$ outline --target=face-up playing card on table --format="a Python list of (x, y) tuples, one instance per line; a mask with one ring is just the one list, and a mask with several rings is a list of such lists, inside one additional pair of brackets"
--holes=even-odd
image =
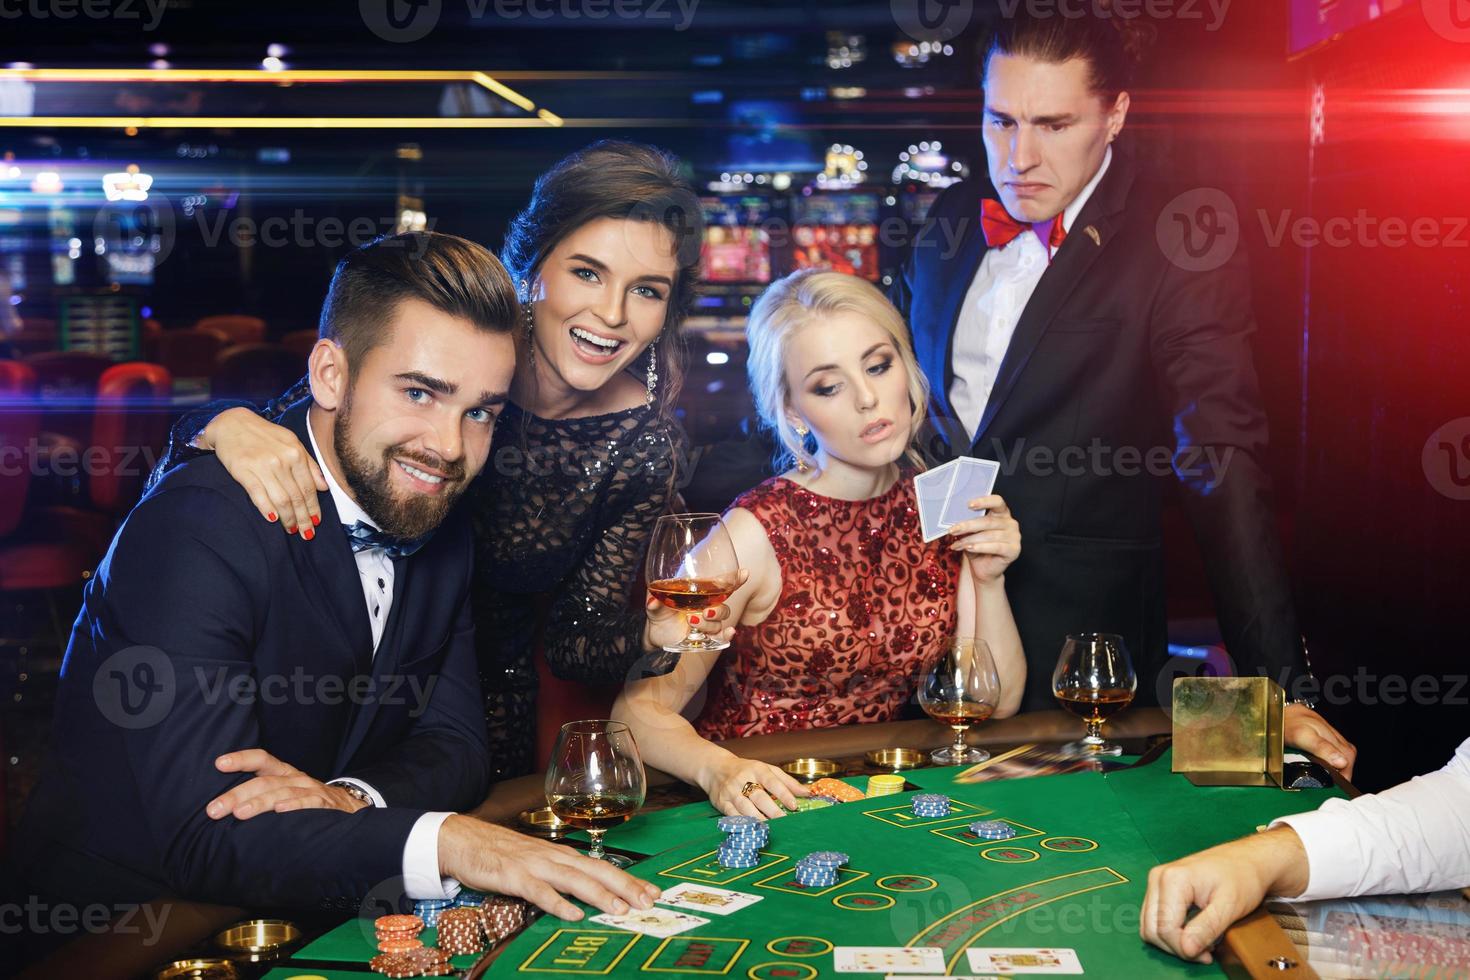
[(924, 542), (930, 542), (944, 536), (949, 527), (942, 522), (941, 516), (949, 497), (950, 488), (956, 471), (953, 462), (916, 475), (914, 480)]
[(877, 973), (910, 975), (921, 974), (944, 974), (945, 964), (942, 948), (934, 947), (856, 947), (839, 946), (833, 950), (834, 968), (838, 973)]
[(665, 890), (657, 901), (661, 904), (692, 911), (720, 915), (727, 915), (760, 901), (762, 897), (701, 884), (685, 882)]
[(668, 938), (698, 926), (708, 924), (711, 920), (682, 912), (656, 908), (645, 911), (634, 911), (624, 915), (604, 913), (590, 917), (591, 922), (628, 930), (660, 938)]
[(1006, 975), (1079, 975), (1084, 973), (1075, 949), (1055, 948), (973, 948), (966, 950), (971, 970)]
[(969, 506), (970, 501), (989, 495), (993, 491), (1000, 469), (999, 463), (990, 460), (962, 457), (952, 462), (956, 470), (946, 502), (940, 514), (940, 524), (946, 526), (946, 531), (955, 524), (982, 516), (987, 512), (971, 510)]

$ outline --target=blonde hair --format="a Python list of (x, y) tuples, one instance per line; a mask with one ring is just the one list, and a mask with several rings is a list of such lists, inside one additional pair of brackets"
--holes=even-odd
[(904, 456), (918, 469), (924, 469), (923, 459), (914, 444), (925, 417), (929, 398), (929, 384), (918, 366), (904, 319), (892, 304), (873, 284), (851, 275), (816, 269), (800, 270), (772, 283), (754, 304), (746, 330), (749, 352), (747, 366), (751, 391), (762, 424), (776, 435), (780, 446), (773, 462), (778, 472), (794, 464), (803, 470), (815, 467), (814, 440), (797, 433), (787, 414), (791, 394), (785, 372), (789, 340), (797, 329), (817, 319), (847, 312), (869, 319), (888, 333), (905, 369), (912, 416), (910, 443)]

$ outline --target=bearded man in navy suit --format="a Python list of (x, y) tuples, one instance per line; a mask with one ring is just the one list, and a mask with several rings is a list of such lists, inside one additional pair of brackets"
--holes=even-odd
[(490, 770), (468, 602), (472, 555), (470, 529), (454, 503), (487, 459), (494, 420), (506, 397), (516, 359), (511, 331), (521, 320), (515, 289), (497, 260), (480, 246), (452, 236), (413, 233), (381, 240), (346, 256), (333, 278), (309, 366), (312, 395), (289, 410), (283, 422), (315, 456), (324, 475), (320, 526), (288, 534), (258, 518), (253, 488), (240, 488), (212, 454), (170, 470), (125, 520), (86, 594), (67, 649), (57, 704), (53, 758), (29, 804), (21, 846), (23, 882), (47, 904), (124, 905), (168, 897), (261, 907), (340, 907), (398, 880), (409, 899), (447, 898), (462, 885), (524, 897), (565, 918), (582, 917), (562, 891), (614, 912), (650, 907), (657, 890), (601, 862), (461, 814), (484, 800)]

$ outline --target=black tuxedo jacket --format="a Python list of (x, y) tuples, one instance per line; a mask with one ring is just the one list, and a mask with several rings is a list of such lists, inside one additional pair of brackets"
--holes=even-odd
[[(321, 493), (322, 523), (309, 543), (266, 522), (212, 454), (173, 468), (127, 517), (85, 594), (65, 658), (56, 711), (53, 757), (28, 806), (21, 844), (23, 879), (40, 895), (69, 902), (140, 902), (164, 896), (246, 905), (317, 906), (355, 900), (401, 876), (404, 845), (412, 824), (425, 810), (459, 810), (479, 804), (488, 788), (489, 763), (467, 598), (472, 556), (469, 528), (456, 509), (422, 549), (395, 565), (394, 601), (376, 655), (359, 573), (330, 494)], [(350, 813), (320, 809), (211, 820), (203, 809), (212, 798), (252, 776), (217, 772), (217, 755), (258, 746), (321, 781), (352, 775), (376, 787), (389, 806)], [(308, 446), (306, 401), (281, 420)]]
[(1030, 661), (1025, 709), (1054, 706), (1049, 681), (1066, 634), (1081, 631), (1122, 633), (1137, 661), (1140, 702), (1169, 697), (1168, 677), (1158, 678), (1166, 662), (1165, 581), (1161, 536), (1161, 492), (1176, 479), (1208, 567), (1224, 640), (1241, 674), (1264, 669), (1282, 683), (1304, 669), (1300, 639), (1275, 527), (1269, 477), (1263, 465), (1268, 433), (1250, 347), (1253, 324), (1243, 250), (1214, 272), (1187, 272), (1161, 247), (1155, 226), (1173, 194), (1145, 183), (1124, 154), (1115, 151), (1112, 162), (1034, 291), (1017, 326), (973, 441), (949, 405), (956, 325), (963, 299), (987, 251), (980, 220), (982, 198), (995, 195), (984, 181), (955, 184), (937, 199), (913, 245), (893, 298), (910, 324), (918, 361), (934, 389), (930, 454), (943, 459), (967, 453), (1003, 464), (997, 486), (1023, 526), (1023, 553), (1007, 574), (1008, 593)]

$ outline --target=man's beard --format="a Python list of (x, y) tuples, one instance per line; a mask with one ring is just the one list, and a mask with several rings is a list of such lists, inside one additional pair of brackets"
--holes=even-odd
[[(383, 532), (393, 537), (406, 540), (422, 537), (437, 527), (465, 489), (466, 484), (463, 463), (443, 460), (397, 446), (387, 448), (376, 464), (355, 450), (349, 439), (351, 412), (351, 395), (350, 390), (339, 410), (333, 434), (334, 449), (347, 484), (361, 507)], [(395, 457), (445, 474), (444, 490), (435, 495), (414, 494), (406, 500), (394, 495), (389, 469)]]

